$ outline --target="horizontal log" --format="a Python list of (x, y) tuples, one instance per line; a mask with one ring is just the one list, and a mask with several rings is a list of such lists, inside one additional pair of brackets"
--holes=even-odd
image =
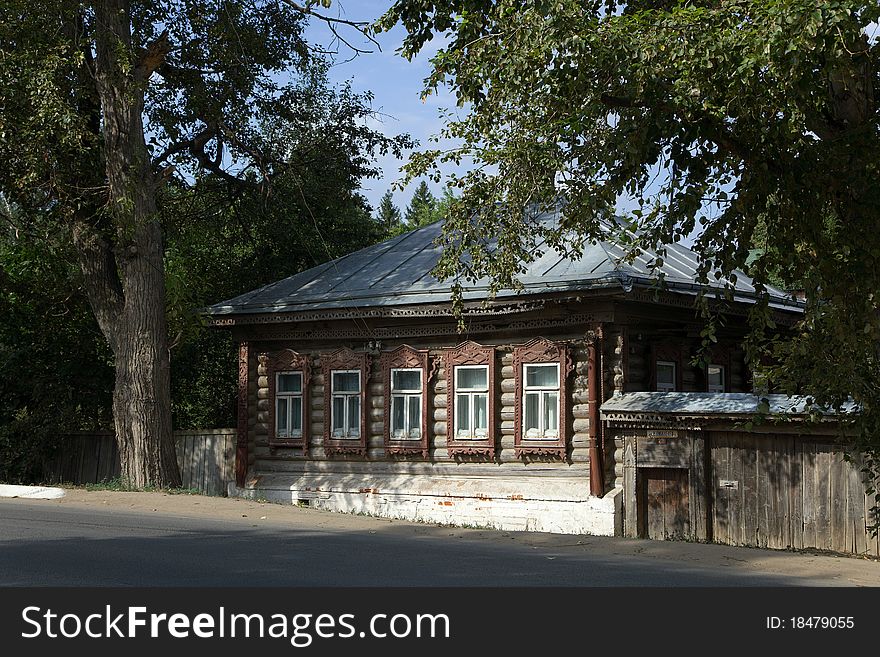
[(509, 365), (501, 368), (500, 374), (502, 379), (508, 379), (513, 380), (515, 377), (515, 371), (513, 365)]

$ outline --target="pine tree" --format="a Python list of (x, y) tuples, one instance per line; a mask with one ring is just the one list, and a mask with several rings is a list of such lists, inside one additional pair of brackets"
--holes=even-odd
[(436, 219), (435, 212), (437, 201), (429, 189), (425, 181), (422, 181), (417, 188), (407, 209), (404, 217), (408, 229), (413, 229), (430, 224)]
[(393, 232), (401, 223), (401, 213), (398, 207), (394, 206), (392, 193), (389, 189), (383, 196), (380, 201), (377, 212), (377, 220), (383, 230), (387, 232)]

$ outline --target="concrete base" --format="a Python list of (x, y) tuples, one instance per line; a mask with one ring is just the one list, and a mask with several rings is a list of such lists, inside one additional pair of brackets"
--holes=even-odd
[(621, 490), (614, 489), (601, 498), (590, 497), (588, 482), (579, 479), (558, 477), (502, 478), (493, 477), (461, 478), (402, 475), (268, 473), (252, 477), (243, 489), (230, 485), (229, 495), (252, 499), (263, 499), (273, 502), (306, 505), (318, 509), (456, 526), (557, 533), (613, 536), (622, 534)]
[(15, 498), (48, 499), (57, 499), (65, 496), (64, 489), (54, 487), (32, 486), (20, 485), (0, 485), (0, 497)]

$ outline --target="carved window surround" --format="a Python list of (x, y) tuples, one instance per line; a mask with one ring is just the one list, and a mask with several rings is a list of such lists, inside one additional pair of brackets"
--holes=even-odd
[[(412, 455), (420, 455), (427, 460), (429, 452), (429, 433), (428, 395), (429, 385), (428, 350), (415, 350), (407, 345), (403, 345), (382, 355), (380, 361), (384, 391), (384, 445), (386, 454), (403, 456)], [(394, 438), (392, 434), (392, 369), (417, 369), (421, 371), (421, 433), (419, 439), (404, 439)]]
[[(513, 354), (513, 360), (516, 388), (514, 445), (516, 458), (528, 456), (540, 456), (564, 459), (567, 454), (568, 437), (570, 433), (568, 380), (573, 368), (569, 346), (565, 344), (553, 342), (543, 338), (537, 338), (524, 345), (516, 347)], [(558, 434), (556, 439), (530, 439), (525, 436), (524, 427), (524, 366), (534, 364), (559, 364), (559, 399)]]
[[(298, 353), (290, 349), (285, 349), (272, 356), (261, 354), (266, 363), (269, 392), (269, 435), (268, 440), (270, 447), (282, 447), (301, 448), (305, 456), (308, 451), (308, 445), (310, 430), (310, 391), (309, 384), (311, 368), (309, 356)], [(302, 432), (300, 437), (278, 437), (276, 427), (276, 411), (277, 407), (276, 392), (277, 374), (281, 372), (296, 372), (302, 375)]]
[[(495, 349), (491, 346), (484, 346), (469, 340), (453, 348), (444, 349), (445, 374), (447, 385), (447, 447), (449, 456), (466, 455), (480, 455), (494, 458), (496, 429), (495, 420)], [(485, 439), (456, 439), (455, 392), (455, 367), (462, 365), (484, 365), (488, 367), (488, 431)]]
[[(329, 456), (344, 454), (354, 454), (365, 457), (367, 453), (366, 401), (370, 366), (370, 355), (364, 352), (358, 353), (347, 348), (343, 348), (330, 353), (321, 355), (321, 365), (324, 382), (324, 414), (323, 423), (324, 429), (323, 438), (325, 454)], [(331, 374), (333, 370), (350, 371), (355, 370), (360, 372), (360, 425), (359, 438), (333, 438), (332, 433), (332, 381)]]

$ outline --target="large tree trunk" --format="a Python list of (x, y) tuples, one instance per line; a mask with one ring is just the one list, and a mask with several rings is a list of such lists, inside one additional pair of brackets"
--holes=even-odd
[(94, 5), (96, 24), (96, 82), (101, 109), (110, 224), (103, 232), (85, 220), (75, 223), (74, 240), (79, 254), (89, 301), (114, 354), (116, 374), (113, 401), (113, 414), (123, 477), (131, 486), (175, 487), (181, 484), (171, 426), (169, 354), (166, 323), (162, 233), (156, 206), (156, 183), (144, 137), (143, 114), (144, 90), (150, 76), (166, 52), (167, 43), (157, 43), (143, 54), (131, 52), (130, 10), (126, 0), (98, 0)]

